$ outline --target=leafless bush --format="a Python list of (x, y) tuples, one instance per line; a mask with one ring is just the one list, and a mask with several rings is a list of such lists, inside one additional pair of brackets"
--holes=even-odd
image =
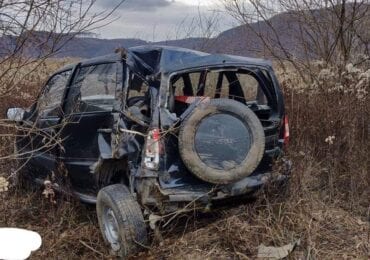
[[(275, 1), (267, 0), (261, 1), (253, 0), (249, 1), (239, 0), (220, 0), (228, 13), (237, 20), (261, 42), (264, 54), (277, 60), (282, 68), (285, 68), (287, 63), (294, 66), (301, 77), (306, 80), (312, 80), (317, 77), (312, 67), (312, 60), (320, 60), (330, 66), (336, 65), (341, 71), (350, 61), (356, 65), (363, 63), (369, 59), (370, 36), (367, 29), (370, 22), (370, 2), (366, 0), (355, 1), (345, 0), (281, 0)], [(262, 21), (263, 25), (257, 22)]]
[[(370, 21), (370, 2), (366, 0), (357, 1), (335, 0), (322, 1), (318, 0), (291, 0), (265, 1), (221, 0), (228, 13), (238, 20), (247, 30), (252, 31), (261, 42), (266, 51), (266, 56), (274, 58), (284, 93), (292, 130), (291, 156), (297, 158), (308, 156), (318, 162), (320, 166), (314, 175), (317, 179), (317, 190), (325, 201), (338, 202), (344, 207), (364, 212), (368, 205), (369, 167), (368, 153), (369, 149), (369, 105), (370, 75), (369, 52), (370, 40), (367, 28)], [(283, 26), (288, 31), (279, 34), (276, 28)], [(266, 27), (260, 29), (258, 21), (262, 21)], [(278, 20), (284, 18), (289, 20)]]
[[(65, 0), (51, 1), (34, 0), (30, 1), (0, 1), (0, 34), (2, 41), (0, 55), (1, 59), (0, 64), (2, 68), (0, 75), (1, 83), (0, 97), (4, 97), (12, 93), (13, 88), (43, 63), (45, 59), (49, 58), (56, 54), (73, 38), (88, 31), (104, 25), (112, 21), (110, 17), (116, 8), (98, 13), (95, 13), (91, 10), (97, 0), (82, 1), (78, 0)], [(28, 70), (20, 70), (26, 66)], [(123, 1), (116, 6), (118, 7)]]
[[(173, 38), (176, 40), (189, 39), (193, 39), (195, 40), (194, 44), (191, 48), (206, 52), (210, 52), (216, 43), (214, 39), (220, 31), (219, 30), (221, 17), (220, 13), (216, 10), (201, 11), (200, 7), (198, 7), (198, 13), (193, 17), (187, 17), (182, 20), (177, 26)], [(169, 39), (167, 42), (170, 46), (173, 39)]]
[(54, 136), (44, 132), (35, 125), (31, 125), (26, 127), (14, 124), (3, 117), (7, 107), (16, 105), (20, 107), (27, 107), (35, 98), (44, 80), (62, 64), (68, 62), (60, 60), (55, 63), (49, 60), (55, 55), (71, 40), (81, 34), (105, 25), (113, 20), (112, 14), (124, 0), (118, 1), (115, 8), (98, 12), (91, 10), (97, 0), (82, 1), (78, 0), (69, 0), (47, 1), (38, 0), (24, 1), (14, 1), (6, 0), (0, 2), (0, 35), (1, 39), (0, 54), (0, 111), (1, 115), (0, 124), (0, 163), (3, 164), (5, 159), (12, 159), (17, 158), (21, 155), (30, 157), (33, 153), (25, 154), (13, 154), (13, 142), (16, 133), (28, 136), (37, 133), (43, 135), (45, 140), (43, 150), (51, 149), (60, 143), (57, 131)]
[(313, 175), (317, 178), (317, 192), (321, 193), (324, 200), (339, 203), (346, 208), (364, 213), (367, 207), (369, 193), (368, 189), (369, 181), (369, 162), (368, 157), (369, 147), (369, 115), (370, 111), (369, 104), (369, 70), (361, 69), (348, 63), (340, 78), (336, 67), (324, 68), (318, 71), (319, 80), (311, 85), (299, 86), (292, 84), (290, 80), (286, 81), (286, 78), (295, 79), (294, 72), (288, 76), (282, 71), (282, 83), (285, 93), (292, 131), (292, 143), (290, 149), (292, 155), (296, 158), (309, 156), (321, 165)]

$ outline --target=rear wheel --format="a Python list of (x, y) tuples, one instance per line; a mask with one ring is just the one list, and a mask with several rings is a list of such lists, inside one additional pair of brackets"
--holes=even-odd
[(116, 184), (105, 187), (99, 191), (97, 199), (97, 214), (100, 227), (103, 237), (106, 243), (109, 244), (113, 253), (118, 256), (123, 257), (139, 252), (148, 242), (146, 225), (139, 205), (130, 192), (127, 187), (121, 184)]

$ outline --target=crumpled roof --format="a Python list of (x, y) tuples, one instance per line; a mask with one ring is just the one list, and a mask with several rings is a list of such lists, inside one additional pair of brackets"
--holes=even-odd
[[(159, 73), (170, 73), (176, 71), (200, 67), (223, 65), (251, 65), (272, 67), (272, 63), (268, 60), (246, 57), (221, 54), (211, 54), (184, 48), (167, 46), (151, 46), (142, 46), (132, 47), (127, 49), (127, 58), (126, 62), (131, 70), (144, 76), (148, 76), (155, 75)], [(121, 54), (117, 53), (107, 55), (81, 61), (79, 65), (84, 66), (108, 62), (114, 62), (122, 59)], [(57, 71), (59, 72), (72, 68), (77, 64), (70, 64)]]
[(261, 59), (221, 54), (211, 54), (183, 48), (164, 46), (139, 46), (137, 47), (128, 48), (127, 59), (127, 64), (132, 70), (141, 74), (144, 76), (160, 73), (170, 73), (176, 71), (199, 67), (222, 65), (234, 65), (238, 64), (243, 65), (270, 66), (272, 65), (270, 61)]

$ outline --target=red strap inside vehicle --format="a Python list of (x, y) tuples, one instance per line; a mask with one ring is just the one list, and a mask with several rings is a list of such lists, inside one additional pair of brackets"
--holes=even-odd
[(203, 99), (207, 98), (208, 97), (200, 96), (175, 96), (175, 100), (179, 102), (190, 104), (196, 101), (196, 100)]

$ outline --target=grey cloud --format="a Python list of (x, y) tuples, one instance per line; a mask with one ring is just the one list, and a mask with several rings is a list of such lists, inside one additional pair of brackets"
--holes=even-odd
[[(120, 9), (124, 10), (147, 11), (156, 9), (162, 7), (166, 7), (176, 2), (173, 0), (126, 0), (121, 4)], [(97, 4), (103, 8), (113, 8), (117, 6), (121, 1), (122, 0), (97, 0)]]
[[(95, 31), (101, 38), (138, 38), (150, 41), (156, 41), (173, 39), (177, 39), (185, 37), (198, 37), (196, 30), (193, 33), (190, 29), (192, 28), (192, 19), (198, 17), (200, 11), (203, 18), (209, 15), (216, 6), (197, 6), (184, 4), (178, 1), (176, 1), (160, 8), (152, 8), (152, 10), (144, 9), (138, 10), (128, 9), (123, 5), (115, 14), (119, 18), (112, 23)], [(221, 15), (219, 21), (219, 31), (224, 30), (231, 27), (231, 20), (226, 16)], [(140, 0), (137, 2), (142, 2), (145, 0)], [(188, 34), (190, 31), (191, 35)]]
[[(110, 25), (99, 30), (99, 34), (103, 37), (116, 38), (127, 38), (131, 37), (144, 39), (147, 40), (161, 40), (176, 37), (175, 35), (184, 19), (186, 19), (186, 22), (191, 20), (192, 17), (197, 15), (199, 9), (195, 6), (190, 6), (177, 2), (177, 3), (148, 11), (142, 10), (131, 10), (123, 8), (116, 12), (116, 15), (120, 17), (120, 18)], [(186, 26), (183, 23), (182, 26)]]

